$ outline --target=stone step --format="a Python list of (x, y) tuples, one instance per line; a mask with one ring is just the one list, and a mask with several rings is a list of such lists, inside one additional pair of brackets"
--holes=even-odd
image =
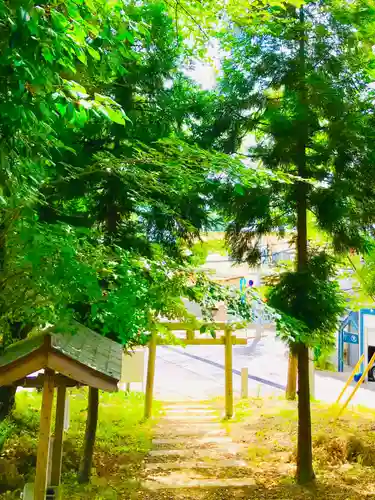
[(210, 478), (192, 479), (176, 474), (172, 474), (167, 476), (162, 476), (152, 477), (148, 480), (142, 483), (142, 487), (147, 490), (153, 491), (167, 489), (198, 488), (202, 489), (209, 488), (240, 488), (252, 486), (256, 484), (254, 479), (250, 478), (236, 478), (216, 479)]
[(183, 446), (196, 446), (196, 447), (208, 444), (216, 444), (231, 443), (232, 441), (231, 437), (227, 436), (209, 436), (205, 437), (199, 437), (188, 439), (183, 440), (180, 438), (159, 438), (151, 440), (154, 446), (169, 446), (171, 447), (180, 445)]
[(157, 435), (162, 436), (169, 436), (174, 437), (179, 436), (183, 436), (191, 438), (198, 438), (196, 437), (206, 438), (214, 436), (227, 436), (227, 431), (219, 424), (214, 423), (209, 426), (205, 425), (197, 426), (196, 425), (192, 426), (187, 425), (181, 426), (159, 426), (157, 429)]
[(187, 448), (175, 449), (165, 450), (167, 449), (151, 450), (148, 454), (148, 458), (173, 457), (177, 458), (182, 457), (186, 458), (191, 457), (201, 457), (212, 458), (214, 459), (221, 455), (234, 455), (238, 454), (243, 447), (235, 442), (224, 447), (219, 447), (204, 449)]
[(202, 403), (203, 404), (191, 402), (175, 402), (177, 403), (172, 403), (164, 404), (163, 407), (164, 410), (171, 409), (183, 409), (181, 408), (197, 410), (198, 409), (203, 409), (212, 410), (212, 406), (211, 405)]
[(204, 415), (216, 414), (215, 410), (206, 408), (186, 408), (180, 407), (182, 408), (170, 408), (164, 409), (166, 414), (169, 415), (174, 415), (178, 414), (185, 415), (193, 415), (197, 414)]
[(155, 432), (156, 434), (163, 430), (168, 430), (168, 429), (172, 432), (178, 429), (184, 429), (201, 430), (211, 430), (222, 429), (223, 427), (221, 423), (216, 421), (217, 422), (212, 422), (202, 421), (204, 422), (190, 421), (176, 422), (172, 423), (171, 421), (166, 421), (160, 420), (158, 424), (155, 427)]
[(212, 404), (211, 400), (201, 400), (193, 398), (187, 398), (183, 399), (173, 398), (174, 399), (169, 399), (162, 401), (164, 405), (184, 404), (204, 405), (208, 405)]
[(237, 459), (223, 459), (219, 460), (215, 460), (214, 462), (208, 462), (196, 460), (192, 460), (179, 462), (173, 462), (151, 463), (147, 464), (145, 468), (146, 471), (151, 470), (161, 470), (165, 471), (172, 470), (178, 470), (185, 469), (189, 470), (196, 469), (208, 469), (229, 468), (249, 468), (251, 467), (246, 461)]
[(161, 421), (166, 420), (178, 422), (197, 422), (195, 423), (202, 422), (216, 422), (219, 420), (217, 416), (213, 415), (204, 415), (199, 414), (195, 415), (167, 415), (162, 417)]

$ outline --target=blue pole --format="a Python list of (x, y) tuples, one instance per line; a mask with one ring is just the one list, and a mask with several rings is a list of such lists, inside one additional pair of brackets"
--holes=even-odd
[(343, 372), (343, 330), (344, 329), (340, 328), (338, 336), (338, 370), (339, 372)]
[[(361, 357), (364, 352), (364, 314), (365, 310), (361, 309), (359, 312), (359, 356)], [(360, 370), (362, 374), (363, 373), (365, 365), (364, 361), (363, 363), (362, 361)]]
[[(240, 292), (244, 292), (242, 291), (246, 290), (246, 280), (245, 278), (241, 278), (240, 281)], [(245, 302), (245, 293), (243, 293), (241, 299), (242, 302)]]

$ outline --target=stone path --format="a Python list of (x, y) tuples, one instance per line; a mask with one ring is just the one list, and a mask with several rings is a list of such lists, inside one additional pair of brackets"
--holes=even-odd
[(243, 446), (232, 441), (221, 422), (216, 409), (206, 404), (199, 402), (195, 403), (191, 402), (168, 403), (164, 408), (165, 414), (156, 428), (156, 436), (153, 442), (153, 449), (147, 457), (145, 466), (146, 478), (143, 482), (143, 488), (149, 492), (174, 491), (181, 489), (187, 490), (195, 488), (212, 490), (219, 488), (241, 488), (249, 486), (254, 486), (255, 482), (251, 475), (248, 463), (243, 457), (246, 452)]

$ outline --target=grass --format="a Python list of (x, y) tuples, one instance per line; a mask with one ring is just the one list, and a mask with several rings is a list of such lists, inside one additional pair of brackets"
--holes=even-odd
[[(83, 444), (87, 403), (87, 389), (75, 389), (70, 392), (70, 426), (66, 434), (64, 442), (63, 471), (62, 477), (63, 489), (62, 498), (71, 500), (82, 499), (122, 499), (131, 498), (132, 492), (138, 489), (138, 481), (144, 457), (151, 447), (153, 422), (143, 422), (144, 398), (142, 393), (101, 393), (97, 437), (94, 455), (94, 469), (91, 484), (84, 486), (77, 484), (76, 480)], [(41, 399), (39, 392), (17, 392), (16, 407), (11, 419), (0, 425), (0, 445), (3, 444), (0, 454), (0, 500), (19, 499), (24, 483), (33, 480), (35, 472), (36, 453)], [(155, 415), (159, 412), (161, 406), (155, 403)]]
[[(146, 453), (150, 450), (153, 431), (153, 422), (142, 422), (144, 398), (139, 394), (101, 394), (98, 432), (94, 460), (94, 469), (91, 484), (83, 486), (77, 484), (76, 477), (81, 454), (85, 424), (87, 400), (87, 391), (82, 389), (71, 391), (70, 425), (64, 444), (63, 475), (63, 491), (62, 500), (94, 499), (99, 500), (124, 500), (128, 499), (153, 500), (218, 500), (222, 499), (283, 500), (340, 500), (375, 499), (375, 411), (364, 408), (347, 411), (339, 420), (335, 420), (337, 408), (317, 402), (312, 402), (312, 416), (314, 459), (314, 466), (317, 477), (316, 484), (309, 487), (300, 487), (294, 483), (297, 424), (297, 405), (280, 398), (252, 398), (237, 402), (233, 421), (222, 421), (234, 441), (243, 445), (239, 452), (251, 467), (217, 469), (214, 458), (210, 459), (213, 465), (212, 469), (205, 469), (204, 474), (218, 478), (254, 478), (254, 486), (232, 490), (225, 488), (217, 490), (175, 490), (153, 493), (141, 492), (139, 482), (144, 476), (143, 464)], [(34, 474), (40, 403), (40, 394), (33, 392), (22, 392), (17, 395), (17, 407), (11, 419), (0, 425), (0, 440), (4, 441), (0, 455), (0, 485), (3, 489), (0, 500), (17, 500), (24, 482), (32, 480)], [(217, 415), (222, 415), (223, 403), (222, 399), (215, 399), (212, 403), (217, 409)], [(161, 406), (156, 404), (156, 413), (160, 414)], [(5, 484), (10, 491), (5, 493)]]
[(225, 244), (225, 240), (224, 236), (221, 238), (211, 238), (213, 239), (208, 238), (199, 242), (195, 243), (192, 249), (198, 264), (203, 265), (206, 261), (209, 254), (219, 254), (223, 256), (227, 255), (228, 251)]

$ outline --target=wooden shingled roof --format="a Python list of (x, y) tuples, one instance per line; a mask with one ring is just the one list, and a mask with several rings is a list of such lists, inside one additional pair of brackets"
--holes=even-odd
[(27, 376), (41, 369), (51, 369), (83, 385), (87, 385), (105, 390), (117, 390), (117, 384), (121, 378), (122, 358), (123, 349), (121, 345), (101, 335), (74, 321), (69, 327), (55, 326), (47, 329), (25, 340), (12, 344), (0, 358), (0, 386), (13, 384)]

